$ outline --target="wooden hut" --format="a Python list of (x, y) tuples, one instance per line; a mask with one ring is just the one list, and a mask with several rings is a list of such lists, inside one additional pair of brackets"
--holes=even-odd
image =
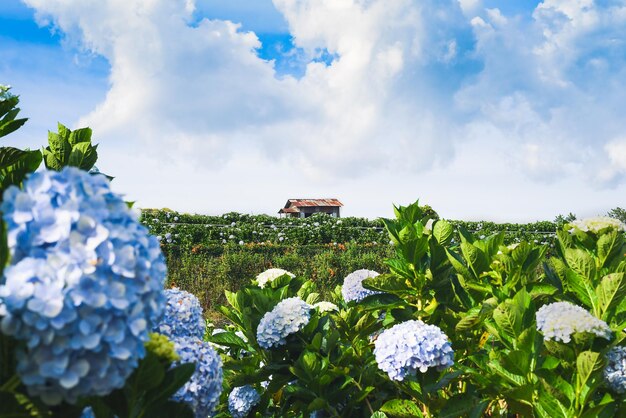
[(340, 209), (343, 205), (338, 199), (330, 198), (326, 199), (289, 199), (286, 203), (284, 207), (279, 210), (280, 217), (281, 216), (305, 218), (317, 213), (325, 213), (334, 217), (340, 217)]

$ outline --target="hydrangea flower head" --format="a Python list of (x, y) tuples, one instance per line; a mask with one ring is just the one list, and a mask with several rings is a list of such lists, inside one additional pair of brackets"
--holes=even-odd
[(344, 280), (341, 292), (345, 302), (355, 301), (358, 302), (368, 296), (383, 293), (367, 289), (362, 286), (362, 281), (367, 278), (379, 276), (377, 272), (365, 269), (361, 269), (353, 272), (346, 276)]
[(432, 367), (442, 370), (454, 364), (454, 353), (447, 336), (436, 326), (426, 324), (419, 320), (411, 320), (396, 325), (382, 332), (376, 339), (374, 353), (379, 369), (387, 373), (390, 379), (398, 381), (404, 380), (407, 376), (414, 375), (419, 371), (423, 373)]
[(609, 351), (606, 356), (607, 363), (604, 370), (604, 375), (605, 381), (610, 388), (617, 393), (621, 394), (626, 393), (626, 347), (616, 346)]
[(576, 220), (570, 223), (570, 225), (577, 228), (582, 231), (587, 232), (591, 232), (597, 235), (600, 231), (608, 229), (614, 229), (622, 232), (626, 231), (626, 226), (624, 223), (617, 219), (609, 217), (594, 217), (580, 220)]
[(11, 263), (5, 270), (3, 283), (0, 287), (0, 310), (3, 316), (0, 324), (2, 332), (23, 342), (17, 352), (17, 372), (31, 396), (39, 396), (46, 404), (57, 404), (64, 400), (72, 404), (81, 396), (103, 396), (122, 386), (145, 354), (144, 344), (164, 307), (163, 286), (166, 268), (159, 244), (137, 220), (137, 214), (130, 210), (120, 196), (111, 192), (108, 180), (103, 176), (94, 176), (69, 166), (62, 171), (43, 171), (32, 174), (24, 184), (23, 191), (14, 186), (6, 190), (0, 208), (7, 226)]
[(222, 384), (223, 376), (221, 360), (219, 356), (208, 343), (196, 338), (184, 337), (174, 340), (176, 352), (181, 359), (173, 365), (188, 363), (195, 363), (195, 371), (190, 380), (182, 387), (178, 391), (173, 397), (175, 401), (188, 403), (193, 410), (196, 418), (205, 418), (211, 415), (219, 401), (222, 390)]
[(206, 325), (203, 316), (203, 311), (198, 298), (194, 295), (186, 291), (176, 288), (164, 290), (167, 301), (165, 312), (159, 323), (155, 329), (156, 332), (163, 334), (171, 338), (187, 337), (204, 338)]
[(310, 312), (312, 307), (296, 296), (281, 301), (270, 311), (263, 316), (257, 328), (257, 341), (261, 347), (267, 349), (284, 345), (288, 336), (299, 331), (307, 325), (310, 319)]
[(603, 321), (595, 317), (583, 308), (568, 302), (555, 302), (541, 307), (536, 313), (537, 329), (544, 334), (544, 340), (555, 340), (567, 343), (571, 342), (571, 335), (578, 332), (584, 332), (591, 333), (599, 337), (610, 339), (612, 332), (607, 324)]
[(235, 387), (228, 396), (228, 409), (233, 418), (242, 418), (246, 417), (254, 406), (260, 402), (260, 395), (256, 389), (250, 385), (246, 385), (239, 387)]
[(330, 302), (325, 301), (321, 301), (313, 305), (313, 308), (317, 309), (320, 313), (328, 312), (337, 311), (339, 310), (338, 306)]
[(295, 275), (285, 270), (277, 268), (271, 268), (257, 275), (256, 279), (259, 287), (264, 288), (268, 283), (272, 282), (277, 278), (284, 275), (287, 275), (293, 278), (295, 277)]

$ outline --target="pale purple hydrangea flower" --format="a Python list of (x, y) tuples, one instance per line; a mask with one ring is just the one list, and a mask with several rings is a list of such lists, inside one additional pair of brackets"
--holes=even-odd
[(206, 324), (203, 315), (203, 311), (198, 298), (194, 295), (186, 291), (176, 288), (164, 290), (167, 302), (164, 314), (155, 330), (157, 332), (167, 336), (171, 339), (182, 337), (187, 337), (204, 338)]
[(595, 317), (583, 308), (568, 302), (555, 302), (541, 307), (536, 313), (537, 329), (544, 334), (544, 340), (554, 340), (566, 343), (570, 343), (572, 334), (586, 332), (607, 339), (611, 338), (612, 332), (608, 325), (603, 321)]
[(255, 388), (249, 385), (239, 387), (235, 387), (228, 396), (228, 409), (233, 418), (244, 418), (248, 415), (252, 408), (260, 402), (260, 394)]
[(175, 349), (180, 358), (174, 365), (189, 363), (195, 363), (195, 371), (189, 381), (172, 397), (174, 401), (187, 403), (193, 410), (196, 418), (204, 418), (211, 416), (218, 403), (222, 390), (222, 385), (223, 375), (221, 358), (209, 344), (199, 339), (186, 337), (174, 339)]
[(281, 301), (271, 311), (266, 313), (262, 318), (257, 329), (257, 341), (261, 347), (267, 349), (284, 345), (288, 336), (299, 331), (307, 325), (310, 319), (311, 306), (298, 297), (293, 297)]
[(434, 367), (439, 371), (454, 365), (454, 353), (447, 336), (436, 326), (426, 324), (419, 320), (411, 320), (396, 325), (382, 332), (376, 339), (374, 353), (379, 369), (387, 373), (390, 379), (398, 381), (404, 380), (407, 376), (414, 375), (419, 371), (423, 373), (429, 368)]
[(6, 190), (0, 208), (7, 226), (11, 263), (4, 271), (3, 283), (0, 287), (0, 311), (2, 332), (22, 342), (17, 351), (17, 371), (30, 396), (39, 396), (46, 404), (57, 404), (64, 400), (71, 403), (84, 396), (103, 396), (122, 386), (145, 354), (144, 344), (164, 307), (163, 285), (166, 268), (158, 241), (152, 237), (119, 195), (111, 192), (108, 180), (103, 176), (94, 176), (72, 167), (59, 171), (44, 171), (32, 174), (24, 184), (24, 191), (12, 186)]
[(345, 277), (341, 291), (344, 301), (347, 302), (353, 301), (358, 302), (369, 296), (383, 293), (367, 289), (362, 286), (362, 281), (367, 278), (379, 276), (377, 272), (365, 269), (361, 269), (353, 272)]

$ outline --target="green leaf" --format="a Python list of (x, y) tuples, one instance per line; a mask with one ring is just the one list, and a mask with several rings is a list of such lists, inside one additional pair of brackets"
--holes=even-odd
[(87, 128), (82, 128), (74, 130), (69, 134), (68, 141), (73, 148), (79, 143), (91, 143), (92, 131), (90, 128), (86, 127)]
[(372, 418), (386, 418), (388, 417), (384, 412), (380, 411), (376, 411), (369, 417)]
[(444, 220), (439, 220), (434, 223), (433, 230), (433, 235), (437, 241), (441, 245), (448, 244), (452, 238), (454, 234), (454, 230), (452, 225), (448, 222)]
[(228, 331), (226, 332), (220, 332), (208, 337), (208, 341), (216, 344), (226, 346), (230, 348), (243, 349), (247, 349), (248, 345), (243, 339), (238, 336), (233, 332)]
[(587, 381), (591, 378), (593, 373), (601, 369), (603, 362), (603, 360), (599, 353), (590, 351), (585, 351), (579, 354), (576, 362), (577, 374), (577, 381), (576, 383), (580, 393), (587, 383)]
[(596, 293), (598, 302), (598, 307), (600, 318), (606, 320), (605, 313), (609, 312), (619, 304), (626, 296), (626, 282), (624, 273), (613, 273), (603, 277), (600, 283), (596, 289)]
[(469, 267), (473, 272), (476, 277), (479, 277), (481, 273), (487, 271), (489, 267), (489, 263), (487, 257), (483, 251), (475, 246), (471, 244), (466, 242), (462, 242), (460, 246), (463, 256), (467, 263)]
[(423, 417), (422, 412), (417, 404), (408, 400), (394, 399), (386, 402), (380, 409), (380, 411), (385, 413), (388, 416), (394, 418), (406, 418)]
[(189, 405), (182, 402), (168, 401), (162, 404), (149, 405), (146, 411), (146, 413), (142, 416), (152, 418), (194, 418), (195, 414)]
[(596, 274), (596, 266), (593, 257), (585, 251), (580, 249), (565, 249), (565, 259), (570, 268), (586, 279), (591, 283), (595, 280)]
[(167, 400), (174, 394), (191, 378), (195, 370), (195, 364), (191, 363), (186, 363), (172, 368), (166, 372), (164, 380), (160, 386), (149, 391), (146, 396), (146, 400), (149, 401), (159, 402)]
[(592, 287), (587, 278), (584, 277), (572, 270), (567, 270), (565, 278), (566, 279), (565, 283), (568, 290), (575, 294), (582, 303), (595, 311), (596, 303), (596, 295), (595, 291)]
[(525, 382), (525, 378), (517, 374), (511, 372), (506, 369), (495, 360), (493, 360), (488, 363), (488, 367), (492, 369), (493, 372), (502, 377), (511, 384), (515, 386), (522, 386)]
[(544, 392), (539, 398), (537, 403), (535, 403), (535, 412), (539, 418), (571, 418), (567, 410), (563, 404), (555, 398)]
[(68, 161), (67, 165), (77, 167), (83, 170), (87, 171), (93, 167), (97, 160), (98, 156), (96, 150), (97, 146), (93, 146), (87, 142), (80, 142), (75, 145), (71, 150)]
[(72, 148), (68, 141), (63, 135), (51, 132), (48, 133), (49, 150), (56, 158), (59, 161), (64, 165), (66, 165), (70, 155)]
[(599, 261), (599, 269), (610, 263), (615, 256), (619, 256), (624, 242), (624, 236), (617, 231), (613, 230), (600, 236), (597, 243), (597, 253)]
[(2, 391), (0, 394), (0, 418), (26, 418), (32, 416), (26, 407), (16, 399), (15, 394), (7, 392)]
[(391, 293), (399, 293), (401, 294), (410, 291), (404, 279), (390, 274), (382, 274), (375, 277), (369, 277), (362, 281), (362, 285), (367, 289), (376, 290)]
[(0, 147), (0, 170), (4, 170), (12, 166), (17, 163), (31, 151), (26, 151), (19, 149), (11, 147)]
[(441, 418), (455, 418), (467, 416), (470, 412), (475, 407), (476, 403), (476, 399), (471, 395), (467, 393), (463, 393), (459, 394), (456, 394), (446, 401), (445, 405), (437, 416)]
[(141, 360), (137, 369), (133, 377), (133, 383), (136, 390), (146, 391), (156, 387), (161, 384), (165, 376), (165, 370), (163, 365), (156, 355), (148, 353), (145, 358)]

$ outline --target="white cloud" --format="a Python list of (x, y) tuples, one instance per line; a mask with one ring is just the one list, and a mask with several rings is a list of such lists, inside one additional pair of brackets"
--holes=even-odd
[[(76, 45), (105, 57), (111, 66), (108, 91), (99, 106), (87, 110), (78, 124), (92, 126), (102, 145), (104, 170), (118, 176), (120, 187), (146, 203), (193, 209), (193, 191), (217, 176), (223, 184), (211, 186), (223, 201), (235, 205), (239, 198), (226, 199), (232, 189), (284, 199), (286, 193), (342, 194), (355, 201), (367, 202), (368, 198), (355, 196), (356, 190), (387, 189), (379, 198), (405, 202), (425, 191), (448, 206), (453, 198), (441, 198), (435, 192), (470, 195), (453, 184), (475, 177), (474, 187), (484, 196), (493, 188), (511, 187), (511, 180), (536, 198), (558, 195), (557, 188), (572, 186), (608, 203), (609, 195), (593, 190), (599, 186), (622, 187), (622, 146), (610, 141), (626, 136), (626, 124), (620, 112), (626, 105), (622, 92), (626, 87), (626, 7), (614, 3), (603, 8), (590, 1), (546, 0), (525, 17), (508, 15), (495, 8), (485, 9), (481, 0), (446, 1), (378, 0), (273, 0), (305, 58), (325, 50), (337, 57), (330, 65), (309, 61), (303, 78), (277, 77), (273, 63), (259, 59), (255, 51), (261, 44), (256, 35), (229, 21), (204, 19), (197, 21), (192, 0), (24, 0), (45, 20), (52, 21)], [(131, 176), (135, 167), (154, 173), (155, 185), (146, 187), (148, 180)], [(476, 207), (476, 211), (511, 210), (509, 206), (491, 201), (490, 205)], [(198, 2), (197, 9), (207, 13), (214, 2)], [(133, 163), (143, 144), (148, 144), (151, 150)], [(176, 183), (176, 176), (196, 178), (183, 186)], [(382, 183), (396, 177), (406, 179), (390, 187)], [(274, 184), (275, 192), (261, 191), (263, 182)], [(374, 216), (374, 206), (368, 203), (362, 214)], [(166, 197), (155, 190), (171, 189)], [(478, 164), (491, 167), (477, 172)], [(612, 171), (599, 174), (608, 164)]]

